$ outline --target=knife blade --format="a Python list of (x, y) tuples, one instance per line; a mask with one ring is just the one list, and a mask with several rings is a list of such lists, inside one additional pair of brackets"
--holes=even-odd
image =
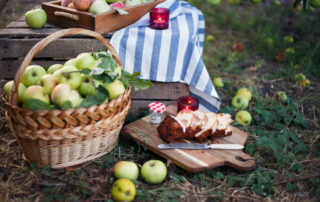
[(158, 147), (160, 149), (191, 149), (195, 150), (214, 149), (221, 149), (236, 150), (240, 150), (244, 148), (244, 146), (239, 144), (208, 144), (190, 143), (171, 143), (169, 144), (159, 144)]

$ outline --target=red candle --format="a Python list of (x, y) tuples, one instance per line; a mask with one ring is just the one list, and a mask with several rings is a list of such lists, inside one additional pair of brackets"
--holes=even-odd
[(183, 111), (193, 111), (197, 110), (199, 106), (199, 102), (195, 97), (189, 96), (183, 96), (178, 99), (178, 112)]
[(167, 29), (169, 25), (169, 9), (165, 8), (154, 8), (150, 10), (150, 27), (154, 29), (160, 29), (158, 30)]

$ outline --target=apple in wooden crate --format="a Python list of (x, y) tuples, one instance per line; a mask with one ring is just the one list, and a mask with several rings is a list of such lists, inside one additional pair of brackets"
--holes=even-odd
[(86, 11), (88, 10), (92, 2), (92, 0), (73, 0), (73, 4), (77, 10)]
[(99, 14), (111, 11), (111, 9), (107, 2), (104, 0), (94, 0), (91, 5), (89, 9), (89, 12), (96, 14)]
[(69, 4), (72, 3), (73, 0), (62, 0), (61, 2), (61, 6), (68, 7)]

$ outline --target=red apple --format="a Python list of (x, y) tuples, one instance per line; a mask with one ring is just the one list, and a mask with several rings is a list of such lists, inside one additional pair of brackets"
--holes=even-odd
[(121, 9), (125, 8), (125, 5), (121, 2), (114, 2), (116, 3), (112, 3), (110, 6), (113, 11), (115, 8)]
[(61, 2), (61, 6), (67, 7), (70, 3), (72, 3), (73, 0), (62, 0)]
[(92, 1), (93, 0), (73, 0), (73, 4), (77, 10), (86, 11), (88, 10)]
[(76, 9), (72, 1), (68, 6), (68, 8)]

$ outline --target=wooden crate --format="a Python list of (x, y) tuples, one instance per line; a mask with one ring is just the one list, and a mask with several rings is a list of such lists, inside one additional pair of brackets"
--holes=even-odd
[(111, 11), (106, 13), (100, 14), (95, 14), (88, 12), (80, 11), (73, 9), (61, 6), (61, 0), (57, 0), (53, 1), (42, 3), (42, 8), (46, 11), (48, 19), (48, 23), (61, 27), (67, 27), (65, 28), (75, 27), (79, 27), (88, 29), (93, 30), (99, 33), (103, 33), (112, 32), (118, 30), (134, 23), (147, 13), (158, 4), (166, 0), (156, 0), (152, 2), (146, 3), (132, 7), (122, 9), (129, 13), (128, 15), (121, 15), (115, 11)]
[[(22, 17), (18, 20), (11, 23), (4, 29), (0, 30), (0, 79), (8, 80), (13, 79), (16, 72), (28, 51), (38, 42), (43, 38), (62, 29), (55, 26), (47, 24), (43, 29), (29, 29)], [(71, 36), (56, 40), (41, 51), (41, 53), (34, 58), (31, 64), (38, 64), (44, 66), (49, 66), (58, 63), (62, 64), (67, 60), (76, 56), (80, 53), (92, 50), (105, 50), (104, 46), (94, 39), (82, 36)], [(132, 96), (132, 105), (129, 114), (134, 116), (138, 114), (140, 108), (145, 108), (150, 102), (157, 101), (162, 102), (167, 105), (176, 103), (176, 100), (179, 96), (188, 95), (188, 87), (186, 84), (176, 83), (166, 83), (156, 82), (154, 87), (146, 90), (135, 92), (133, 89)], [(103, 34), (107, 38), (111, 38), (112, 34)]]

